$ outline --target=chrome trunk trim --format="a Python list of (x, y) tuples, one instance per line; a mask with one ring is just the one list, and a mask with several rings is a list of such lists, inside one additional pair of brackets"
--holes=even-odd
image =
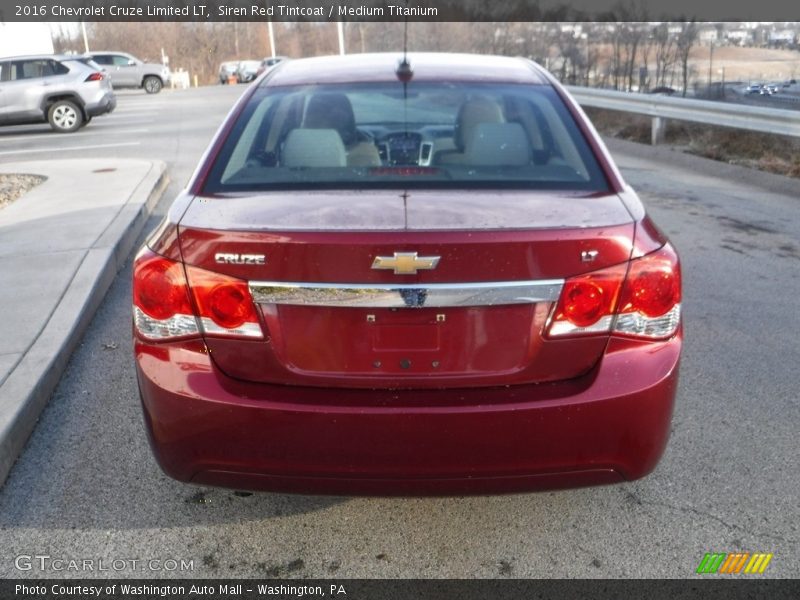
[(558, 299), (563, 285), (564, 279), (553, 280), (434, 284), (340, 284), (322, 283), (253, 281), (249, 282), (250, 291), (256, 303), (310, 306), (375, 308), (465, 307), (552, 302)]

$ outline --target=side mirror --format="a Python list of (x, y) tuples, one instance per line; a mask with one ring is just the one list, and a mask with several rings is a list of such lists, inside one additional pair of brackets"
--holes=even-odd
[(127, 66), (134, 66), (137, 64), (135, 60), (131, 59), (127, 61)]

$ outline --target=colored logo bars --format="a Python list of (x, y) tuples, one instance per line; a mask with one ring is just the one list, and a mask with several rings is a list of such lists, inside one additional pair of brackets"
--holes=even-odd
[(760, 574), (764, 572), (773, 557), (773, 553), (706, 553), (697, 568), (696, 573), (701, 574)]

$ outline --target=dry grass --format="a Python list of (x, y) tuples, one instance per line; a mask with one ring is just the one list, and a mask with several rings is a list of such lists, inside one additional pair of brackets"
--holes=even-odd
[(36, 175), (8, 174), (0, 174), (0, 209), (10, 204), (32, 188), (44, 181), (47, 178)]
[[(665, 144), (682, 147), (687, 152), (720, 161), (744, 166), (791, 177), (800, 178), (800, 140), (793, 137), (776, 135), (670, 120), (665, 131)], [(587, 112), (598, 130), (604, 135), (646, 144), (650, 144), (651, 122), (649, 117), (599, 109), (587, 108)]]

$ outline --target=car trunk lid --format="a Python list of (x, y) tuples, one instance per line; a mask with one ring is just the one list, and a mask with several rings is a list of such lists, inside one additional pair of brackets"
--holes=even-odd
[(591, 369), (604, 351), (607, 334), (552, 340), (543, 335), (547, 319), (565, 278), (629, 260), (634, 222), (617, 196), (556, 193), (455, 191), (367, 191), (359, 192), (293, 192), (194, 199), (179, 225), (181, 249), (186, 264), (248, 280), (265, 326), (265, 341), (205, 338), (216, 365), (230, 376), (252, 381), (306, 385), (357, 387), (457, 387), (555, 381), (575, 377)]

